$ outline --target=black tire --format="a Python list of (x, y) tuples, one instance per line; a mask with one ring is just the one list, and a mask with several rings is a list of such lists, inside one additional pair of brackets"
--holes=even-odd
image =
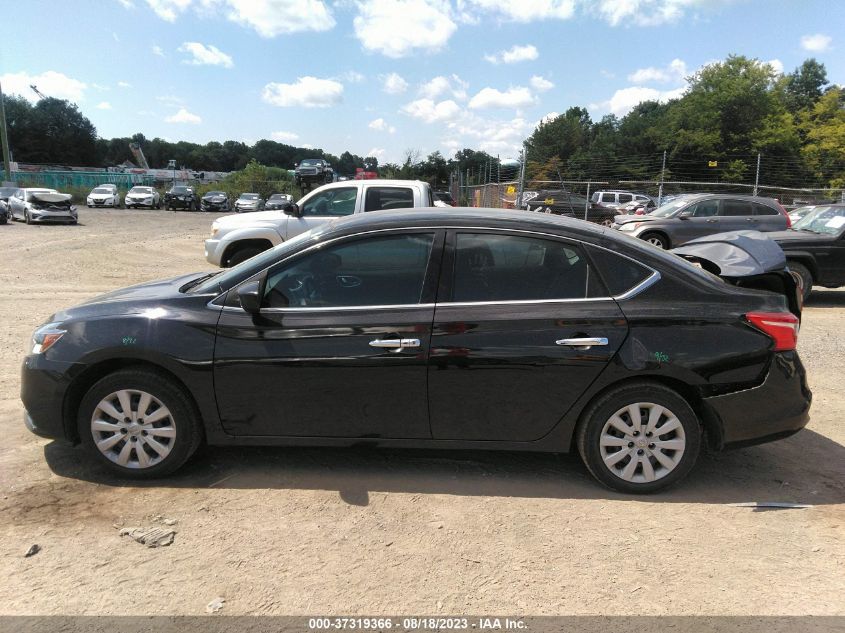
[[(177, 470), (195, 453), (203, 438), (202, 428), (192, 403), (181, 387), (165, 376), (147, 369), (124, 369), (106, 376), (93, 385), (82, 399), (78, 412), (77, 426), (82, 445), (89, 454), (119, 476), (136, 479), (149, 479), (165, 476)], [(176, 433), (170, 453), (158, 463), (146, 468), (128, 468), (113, 462), (97, 448), (91, 427), (91, 420), (95, 409), (103, 398), (121, 389), (140, 390), (150, 393), (169, 409)]]
[(0, 225), (3, 225), (7, 224), (7, 220), (8, 221), (6, 216), (2, 216), (1, 218), (0, 216)]
[(237, 265), (266, 250), (255, 246), (244, 246), (235, 251), (228, 259), (228, 266), (231, 267)]
[(664, 235), (660, 233), (654, 232), (647, 232), (640, 236), (640, 238), (655, 245), (665, 250), (669, 249), (670, 246), (668, 238)]
[(803, 284), (803, 299), (805, 303), (808, 300), (812, 292), (813, 282), (813, 276), (810, 270), (805, 265), (788, 259), (787, 264), (789, 269), (797, 274), (801, 277)]
[(27, 225), (31, 225), (32, 221), (30, 215), (28, 211), (24, 211), (24, 220)]
[[(587, 407), (576, 431), (576, 441), (579, 452), (590, 473), (605, 486), (624, 493), (643, 494), (655, 492), (675, 484), (688, 474), (693, 467), (701, 450), (702, 434), (700, 422), (688, 402), (675, 391), (663, 385), (647, 382), (637, 382), (622, 385), (603, 394)], [(629, 482), (614, 468), (605, 463), (600, 442), (605, 425), (621, 410), (636, 403), (656, 404), (669, 410), (680, 423), (685, 444), (682, 454), (673, 468), (653, 481)], [(635, 458), (641, 460), (648, 459), (650, 464), (657, 465), (656, 474), (662, 467), (656, 457), (652, 462), (651, 451), (654, 446), (649, 440), (658, 439), (643, 432), (634, 441), (645, 443), (641, 449), (631, 442), (619, 448), (619, 452), (639, 451), (639, 456), (624, 457), (616, 462), (621, 470)], [(644, 477), (643, 466), (637, 464), (634, 468), (634, 476)], [(670, 439), (679, 439), (681, 430), (661, 435)], [(661, 429), (669, 421), (661, 419), (662, 424), (656, 428)], [(620, 432), (620, 439), (626, 439)]]

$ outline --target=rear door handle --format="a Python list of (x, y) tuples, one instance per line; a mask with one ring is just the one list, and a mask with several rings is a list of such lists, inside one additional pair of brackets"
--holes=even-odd
[(420, 339), (376, 339), (369, 342), (369, 346), (376, 348), (396, 349), (397, 350), (405, 348), (416, 348), (420, 347)]
[(608, 345), (608, 339), (601, 337), (585, 337), (583, 338), (577, 338), (561, 339), (556, 341), (557, 345), (574, 347), (581, 349), (588, 349), (593, 346), (604, 346)]
[(706, 222), (711, 223), (715, 223), (719, 220), (715, 219), (714, 219), (710, 218), (712, 219), (707, 219)]

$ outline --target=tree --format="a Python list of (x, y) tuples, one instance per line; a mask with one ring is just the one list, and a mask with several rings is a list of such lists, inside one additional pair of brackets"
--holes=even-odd
[(79, 110), (76, 105), (64, 100), (49, 97), (39, 100), (34, 106), (21, 97), (8, 97), (4, 102), (7, 118), (10, 146), (17, 162), (46, 163), (86, 166), (95, 166), (99, 164), (98, 155), (97, 135), (95, 127)]
[(801, 66), (785, 77), (784, 89), (786, 106), (793, 113), (803, 109), (810, 109), (822, 95), (824, 87), (827, 83), (827, 74), (825, 66), (811, 58), (804, 61)]
[(824, 183), (831, 187), (845, 187), (845, 114), (845, 89), (837, 88), (827, 91), (817, 102), (812, 110), (803, 113), (801, 124), (806, 133), (807, 143), (802, 149), (802, 154), (809, 164), (819, 182)]

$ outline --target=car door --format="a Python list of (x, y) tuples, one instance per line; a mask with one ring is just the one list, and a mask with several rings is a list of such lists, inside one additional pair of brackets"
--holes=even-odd
[(542, 235), (501, 231), (461, 230), (449, 232), (433, 325), (428, 377), (432, 434), (435, 439), (468, 440), (535, 441), (548, 433), (607, 365), (627, 335), (627, 323), (615, 301), (610, 300), (586, 257), (584, 247), (575, 242)]
[(759, 230), (759, 218), (755, 218), (751, 201), (739, 199), (722, 199), (720, 213), (721, 232), (725, 232), (743, 230)]
[(426, 368), (443, 231), (423, 230), (376, 233), (342, 239), (313, 247), (268, 269), (264, 283), (262, 308), (256, 316), (238, 307), (237, 288), (230, 290), (219, 321), (214, 361), (215, 390), (222, 425), (231, 435), (354, 438), (430, 438), (426, 391)]
[(752, 203), (754, 214), (753, 222), (755, 230), (764, 231), (780, 231), (787, 229), (787, 220), (785, 215), (774, 208), (764, 204), (763, 203)]
[(354, 214), (357, 210), (360, 187), (334, 187), (315, 192), (304, 199), (299, 206), (300, 212), (299, 217), (290, 217), (286, 224), (286, 234), (285, 239), (290, 239), (299, 234), (321, 225), (334, 218)]
[(679, 212), (673, 223), (670, 237), (672, 246), (679, 246), (693, 239), (725, 230), (719, 215), (720, 204), (718, 199), (709, 199), (695, 202)]

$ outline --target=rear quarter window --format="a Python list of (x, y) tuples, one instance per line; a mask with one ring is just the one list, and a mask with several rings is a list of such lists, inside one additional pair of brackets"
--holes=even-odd
[(775, 209), (766, 205), (759, 203), (755, 203), (753, 204), (755, 215), (779, 215), (779, 212)]
[(590, 256), (607, 288), (612, 296), (620, 296), (633, 289), (653, 274), (652, 270), (628, 258), (597, 247), (590, 247)]

